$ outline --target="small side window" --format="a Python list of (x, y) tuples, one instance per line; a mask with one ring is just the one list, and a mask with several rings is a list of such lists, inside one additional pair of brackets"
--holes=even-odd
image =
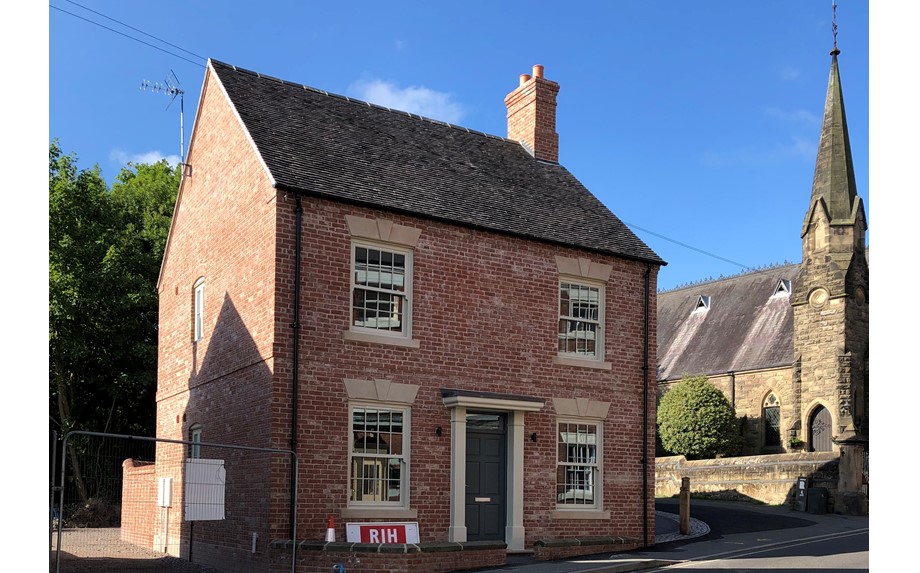
[(199, 424), (194, 424), (189, 430), (189, 439), (192, 443), (189, 450), (189, 458), (198, 459), (201, 457), (201, 448), (202, 426)]
[(204, 337), (203, 329), (204, 291), (204, 279), (200, 277), (194, 286), (194, 307), (193, 330), (193, 340), (197, 342)]

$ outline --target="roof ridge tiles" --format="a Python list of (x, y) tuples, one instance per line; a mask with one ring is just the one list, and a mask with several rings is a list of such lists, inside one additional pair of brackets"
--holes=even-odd
[(416, 114), (403, 110), (396, 109), (337, 93), (331, 92), (297, 82), (293, 82), (223, 62), (219, 60), (211, 59), (212, 63), (219, 64), (231, 68), (235, 71), (259, 78), (277, 82), (289, 86), (300, 87), (305, 90), (353, 103), (407, 116), (419, 120), (460, 130), (472, 134), (514, 143), (518, 142), (509, 138), (472, 129), (462, 126)]
[(729, 275), (721, 275), (717, 278), (713, 277), (708, 277), (682, 284), (669, 289), (659, 289), (658, 294), (670, 293), (684, 289), (706, 285), (728, 280), (740, 278), (766, 272), (778, 270), (787, 267), (799, 266), (800, 263), (796, 263), (788, 261), (784, 261), (765, 265), (760, 267), (753, 267), (745, 269), (737, 273)]

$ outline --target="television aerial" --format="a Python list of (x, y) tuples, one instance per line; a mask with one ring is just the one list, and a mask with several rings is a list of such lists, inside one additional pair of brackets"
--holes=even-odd
[(174, 73), (171, 69), (169, 73), (165, 78), (162, 83), (152, 83), (147, 80), (143, 80), (140, 87), (141, 90), (150, 91), (154, 93), (161, 93), (171, 97), (170, 101), (166, 108), (167, 111), (178, 96), (180, 103), (180, 165), (185, 166), (184, 157), (184, 91), (179, 86), (179, 81)]

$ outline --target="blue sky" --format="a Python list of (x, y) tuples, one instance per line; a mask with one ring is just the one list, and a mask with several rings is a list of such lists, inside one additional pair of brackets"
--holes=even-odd
[[(557, 117), (561, 162), (669, 264), (659, 274), (659, 289), (801, 258), (799, 233), (809, 198), (833, 42), (830, 0), (773, 0), (766, 2), (732, 0), (571, 2), (321, 2), (286, 1), (238, 2), (51, 0), (49, 8), (49, 139), (58, 138), (65, 152), (76, 152), (83, 166), (98, 164), (109, 182), (127, 161), (177, 160), (180, 152), (180, 100), (139, 88), (143, 80), (160, 83), (173, 71), (184, 94), (184, 144), (188, 148), (207, 57), (277, 77), (502, 136), (506, 135), (504, 97), (535, 64), (544, 64), (546, 77), (560, 83)], [(872, 232), (868, 153), (868, 3), (862, 0), (837, 0), (839, 60), (859, 192), (865, 202)]]
[[(42, 182), (49, 142), (55, 137), (87, 167), (98, 164), (110, 182), (125, 161), (142, 161), (179, 154), (179, 112), (166, 96), (138, 89), (143, 80), (158, 82), (173, 70), (185, 92), (185, 139), (188, 144), (207, 57), (330, 91), (383, 103), (497, 135), (506, 135), (504, 97), (535, 64), (544, 64), (547, 77), (560, 83), (558, 123), (561, 162), (669, 263), (658, 276), (660, 289), (801, 257), (799, 233), (809, 197), (830, 60), (831, 0), (678, 0), (391, 2), (96, 0), (53, 0), (13, 4), (5, 11), (5, 137), (2, 144), (13, 175), (6, 191), (3, 299), (7, 301), (7, 354), (18, 358), (8, 379), (44, 408), (44, 384), (25, 384), (42, 374), (47, 355), (45, 324), (30, 319), (29, 310), (46, 304), (47, 189)], [(866, 203), (872, 251), (873, 378), (884, 391), (897, 386), (897, 394), (873, 391), (876, 478), (901, 474), (896, 451), (884, 456), (912, 430), (898, 404), (916, 404), (920, 395), (898, 366), (913, 353), (915, 336), (904, 335), (920, 318), (909, 298), (911, 250), (916, 243), (912, 215), (919, 210), (915, 167), (918, 157), (914, 50), (920, 2), (895, 0), (872, 2), (871, 104), (868, 0), (837, 0), (839, 59), (859, 193)], [(876, 517), (898, 506), (898, 488), (874, 487)], [(8, 436), (22, 429), (24, 410), (16, 407), (1, 423)], [(873, 565), (887, 554), (882, 545), (898, 541), (896, 536), (875, 535), (872, 543)], [(36, 451), (20, 440), (24, 457)]]

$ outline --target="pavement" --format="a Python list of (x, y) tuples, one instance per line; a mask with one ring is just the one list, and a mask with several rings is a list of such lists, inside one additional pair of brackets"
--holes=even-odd
[(778, 543), (863, 530), (869, 531), (869, 516), (846, 516), (835, 514), (815, 514), (795, 511), (788, 506), (770, 506), (738, 501), (691, 500), (689, 532), (683, 536), (679, 530), (679, 505), (676, 499), (656, 500), (655, 525), (656, 546), (650, 548), (612, 554), (608, 553), (554, 561), (536, 561), (531, 554), (509, 555), (507, 564), (501, 567), (476, 570), (476, 573), (603, 573), (620, 573), (658, 569), (683, 562), (714, 558), (742, 550), (765, 547)]

